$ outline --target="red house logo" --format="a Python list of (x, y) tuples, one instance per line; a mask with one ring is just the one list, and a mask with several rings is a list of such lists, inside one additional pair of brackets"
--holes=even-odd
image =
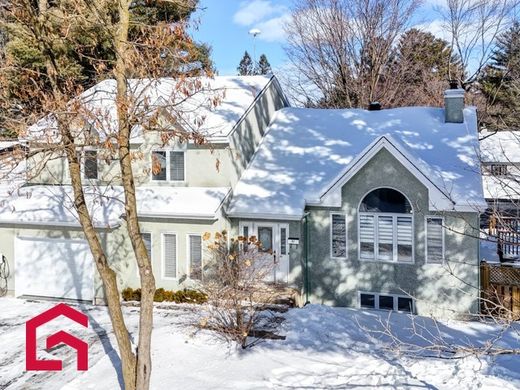
[[(37, 347), (36, 332), (39, 327), (49, 322), (62, 315), (83, 326), (88, 328), (88, 317), (84, 314), (63, 303), (61, 303), (26, 322), (26, 370), (31, 371), (62, 371), (62, 360), (39, 360), (37, 357)], [(82, 371), (88, 370), (88, 344), (81, 340), (64, 331), (60, 331), (46, 338), (46, 348), (49, 349), (55, 346), (63, 343), (75, 349), (77, 353), (77, 370)]]

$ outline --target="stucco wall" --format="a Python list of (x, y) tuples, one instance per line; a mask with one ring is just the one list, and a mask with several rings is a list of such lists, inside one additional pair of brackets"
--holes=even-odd
[[(309, 208), (310, 264), (311, 302), (342, 306), (358, 306), (358, 291), (399, 294), (404, 295), (403, 291), (417, 298), (416, 308), (419, 314), (438, 314), (444, 316), (452, 316), (452, 311), (463, 313), (477, 310), (476, 299), (478, 295), (478, 241), (475, 237), (474, 227), (478, 227), (478, 213), (442, 213), (447, 227), (445, 231), (446, 265), (425, 264), (425, 215), (442, 214), (428, 211), (428, 192), (426, 187), (418, 180), (387, 151), (383, 149), (354, 176), (342, 189), (342, 207), (337, 209)], [(412, 202), (414, 223), (414, 264), (409, 264), (359, 260), (358, 255), (358, 231), (357, 218), (359, 204), (366, 193), (378, 187), (390, 187), (401, 191)], [(348, 259), (330, 259), (330, 211), (341, 211), (347, 215)], [(459, 278), (475, 286), (471, 289)], [(454, 276), (448, 272), (448, 268), (452, 269)]]

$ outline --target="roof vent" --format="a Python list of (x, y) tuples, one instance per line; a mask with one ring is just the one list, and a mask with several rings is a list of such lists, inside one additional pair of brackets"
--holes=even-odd
[(377, 111), (381, 110), (381, 104), (378, 102), (371, 102), (368, 107), (368, 111)]

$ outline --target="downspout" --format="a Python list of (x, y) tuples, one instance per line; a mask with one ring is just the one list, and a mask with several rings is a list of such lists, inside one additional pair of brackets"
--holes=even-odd
[(303, 216), (304, 226), (304, 238), (305, 242), (304, 249), (304, 266), (305, 268), (304, 273), (304, 277), (305, 283), (304, 281), (305, 297), (305, 305), (310, 304), (309, 296), (310, 294), (310, 278), (308, 261), (309, 251), (309, 236), (308, 221), (308, 217), (309, 213), (308, 212)]

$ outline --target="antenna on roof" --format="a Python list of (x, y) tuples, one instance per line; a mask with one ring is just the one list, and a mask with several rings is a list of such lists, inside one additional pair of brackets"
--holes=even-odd
[[(249, 31), (248, 33), (253, 36), (253, 59), (254, 63), (256, 64), (256, 37), (261, 34), (261, 30), (257, 29), (258, 28), (254, 28), (250, 30)], [(255, 67), (257, 66), (255, 64)]]

